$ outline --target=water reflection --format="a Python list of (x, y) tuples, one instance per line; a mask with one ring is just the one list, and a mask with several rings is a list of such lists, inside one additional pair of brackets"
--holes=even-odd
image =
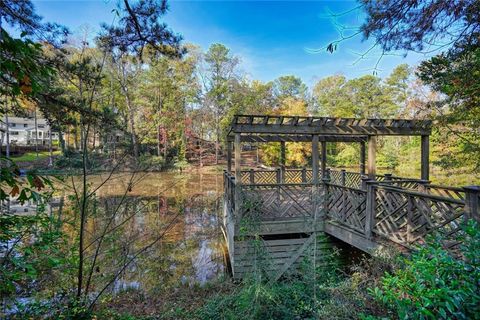
[[(89, 217), (87, 221), (85, 248), (86, 262), (85, 273), (90, 292), (98, 293), (107, 285), (107, 292), (118, 292), (134, 289), (152, 293), (170, 289), (185, 285), (202, 285), (218, 276), (224, 272), (223, 255), (223, 237), (220, 229), (219, 208), (222, 185), (221, 175), (217, 173), (138, 173), (134, 175), (127, 172), (111, 176), (105, 184), (108, 175), (100, 175), (89, 177), (90, 190), (96, 190), (89, 207)], [(71, 243), (74, 247), (78, 232), (78, 215), (72, 208), (73, 199), (68, 197), (80, 190), (80, 178), (73, 177), (59, 186), (54, 198), (46, 208), (48, 212), (53, 212), (66, 221), (65, 226), (67, 233), (72, 235)], [(7, 204), (9, 212), (17, 214), (34, 214), (38, 207), (32, 202), (21, 204), (12, 200)], [(90, 272), (91, 278), (87, 279)]]
[[(184, 285), (202, 285), (224, 272), (223, 257), (223, 240), (220, 229), (220, 220), (218, 215), (221, 192), (221, 176), (215, 173), (205, 174), (195, 174), (151, 173), (141, 177), (138, 183), (125, 195), (130, 177), (124, 174), (115, 177), (98, 190), (97, 197), (101, 214), (90, 222), (89, 228), (92, 240), (113, 219), (112, 226), (118, 227), (101, 246), (101, 261), (97, 262), (98, 269), (94, 276), (95, 283), (101, 283), (106, 274), (111, 274), (129, 259), (133, 260), (122, 272), (111, 288), (115, 292), (130, 289), (141, 289), (151, 293)], [(92, 179), (92, 185), (98, 184), (104, 177), (99, 176)], [(141, 255), (136, 254), (144, 249)]]

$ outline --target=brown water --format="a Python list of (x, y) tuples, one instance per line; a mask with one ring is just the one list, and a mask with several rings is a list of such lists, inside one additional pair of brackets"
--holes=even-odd
[[(109, 287), (108, 291), (116, 292), (133, 288), (152, 293), (181, 286), (202, 285), (222, 274), (224, 270), (224, 242), (221, 230), (220, 200), (222, 193), (222, 177), (219, 172), (195, 172), (191, 173), (138, 173), (134, 175), (127, 173), (113, 175), (96, 193), (90, 212), (94, 212), (89, 219), (86, 244), (93, 243), (87, 249), (87, 269), (92, 265), (97, 248), (99, 248), (92, 278), (92, 290), (98, 291), (119, 271), (119, 278)], [(106, 179), (108, 175), (89, 176), (90, 190), (94, 190)], [(99, 245), (98, 238), (105, 230), (110, 230)], [(75, 187), (79, 189), (79, 179), (74, 178)], [(123, 271), (122, 266), (129, 264)], [(129, 187), (130, 181), (134, 185)]]

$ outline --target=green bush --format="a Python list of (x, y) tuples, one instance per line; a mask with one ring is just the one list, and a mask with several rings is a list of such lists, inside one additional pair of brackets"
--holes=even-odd
[(166, 163), (165, 159), (161, 156), (155, 156), (147, 154), (142, 154), (144, 155), (140, 155), (139, 160), (140, 166), (146, 170), (150, 170), (157, 171), (164, 169), (166, 167)]
[(369, 290), (373, 297), (390, 309), (392, 315), (397, 316), (401, 319), (480, 319), (480, 231), (477, 224), (471, 223), (463, 229), (462, 237), (458, 239), (462, 241), (458, 251), (447, 250), (442, 247), (443, 239), (437, 238), (430, 238), (425, 245), (418, 247), (409, 258), (401, 258), (401, 266), (391, 274), (387, 273), (383, 278), (379, 287)]

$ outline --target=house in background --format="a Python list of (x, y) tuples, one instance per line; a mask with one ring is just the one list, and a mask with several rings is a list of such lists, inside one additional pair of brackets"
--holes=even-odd
[[(0, 124), (0, 129), (2, 144), (7, 144), (7, 142), (11, 145), (16, 145), (25, 146), (38, 144), (39, 145), (49, 145), (50, 135), (52, 133), (52, 140), (54, 143), (58, 142), (59, 138), (58, 132), (51, 132), (50, 127), (46, 120), (42, 118), (37, 118), (37, 128), (35, 128), (35, 118), (8, 117), (8, 122), (4, 116)], [(7, 141), (7, 136), (8, 136), (9, 141)], [(8, 129), (8, 135), (6, 134)]]

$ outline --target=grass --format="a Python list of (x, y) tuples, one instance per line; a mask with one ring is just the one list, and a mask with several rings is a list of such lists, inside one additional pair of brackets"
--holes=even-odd
[[(12, 157), (12, 159), (16, 162), (33, 162), (37, 161), (37, 157), (36, 152), (29, 152), (17, 157)], [(48, 158), (50, 154), (49, 151), (39, 151), (38, 154), (38, 160), (43, 160)], [(62, 154), (60, 153), (62, 152), (58, 150), (56, 151), (52, 151), (54, 156)]]

